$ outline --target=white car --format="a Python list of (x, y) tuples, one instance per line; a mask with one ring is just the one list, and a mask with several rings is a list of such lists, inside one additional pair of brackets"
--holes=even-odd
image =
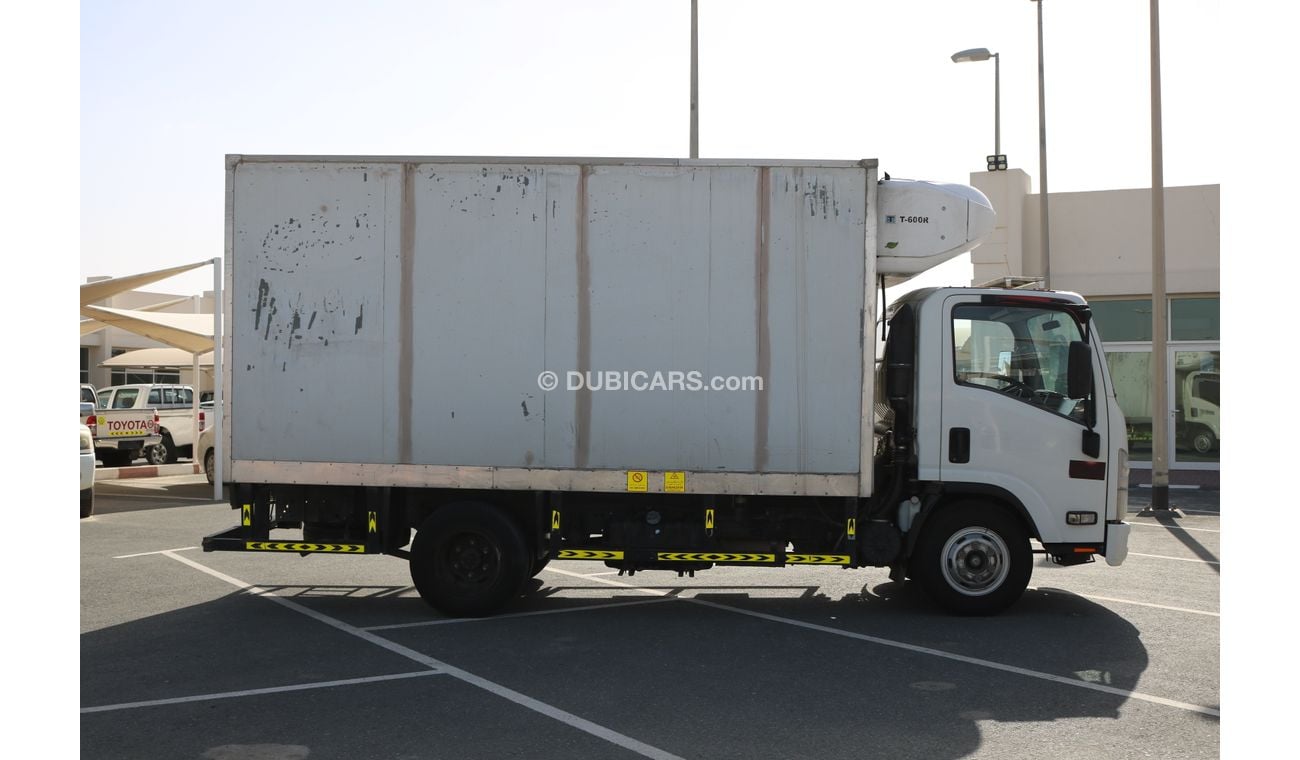
[(94, 490), (94, 476), (96, 461), (92, 433), (86, 425), (80, 425), (80, 443), (81, 447), (80, 458), (80, 499), (81, 505), (80, 514), (81, 518), (88, 518), (93, 512)]
[(198, 442), (196, 461), (201, 462), (209, 485), (214, 482), (215, 460), (213, 433), (215, 426), (211, 425), (201, 431)]

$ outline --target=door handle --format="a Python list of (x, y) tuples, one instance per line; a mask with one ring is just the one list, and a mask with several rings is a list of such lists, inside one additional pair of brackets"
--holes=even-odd
[(968, 463), (970, 459), (970, 428), (951, 428), (949, 434), (949, 449), (948, 456), (950, 463)]

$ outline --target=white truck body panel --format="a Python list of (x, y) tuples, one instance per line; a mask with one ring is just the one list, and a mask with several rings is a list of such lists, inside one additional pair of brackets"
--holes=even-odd
[[(626, 491), (628, 471), (647, 471), (650, 491), (665, 489), (665, 472), (685, 472), (687, 492), (869, 495), (873, 438), (861, 412), (873, 392), (875, 310), (878, 187), (875, 162), (686, 161), (658, 159), (231, 157), (227, 160), (227, 315), (229, 319), (227, 469), (233, 481)], [(893, 201), (900, 210), (933, 209), (932, 235), (894, 236), (905, 244), (898, 257), (956, 256), (986, 234), (966, 207), (979, 200), (930, 183), (913, 183)], [(762, 391), (657, 390), (656, 378), (673, 382), (674, 372), (701, 381), (761, 378)], [(556, 372), (559, 389), (542, 391), (539, 375)], [(644, 390), (609, 390), (641, 379)]]

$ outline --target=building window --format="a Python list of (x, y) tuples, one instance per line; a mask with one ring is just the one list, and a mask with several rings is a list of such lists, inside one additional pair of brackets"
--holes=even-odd
[(80, 348), (80, 384), (90, 384), (90, 369), (89, 348), (84, 346)]
[[(1152, 341), (1152, 300), (1141, 299), (1097, 300), (1089, 302), (1095, 321), (1103, 338), (1107, 343)], [(1168, 339), (1172, 341), (1216, 341), (1220, 340), (1219, 297), (1178, 297), (1170, 299)]]
[(1171, 303), (1171, 339), (1175, 341), (1216, 341), (1220, 340), (1219, 297), (1205, 298), (1174, 298)]
[(1152, 300), (1148, 298), (1142, 299), (1089, 301), (1094, 320), (1105, 343), (1126, 342), (1148, 342), (1152, 340)]

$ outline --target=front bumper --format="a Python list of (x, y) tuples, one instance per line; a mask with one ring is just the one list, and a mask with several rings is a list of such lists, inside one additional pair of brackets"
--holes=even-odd
[(1131, 524), (1120, 521), (1118, 522), (1108, 522), (1107, 527), (1105, 554), (1107, 564), (1111, 566), (1119, 566), (1124, 562), (1128, 554), (1128, 544), (1131, 531)]

